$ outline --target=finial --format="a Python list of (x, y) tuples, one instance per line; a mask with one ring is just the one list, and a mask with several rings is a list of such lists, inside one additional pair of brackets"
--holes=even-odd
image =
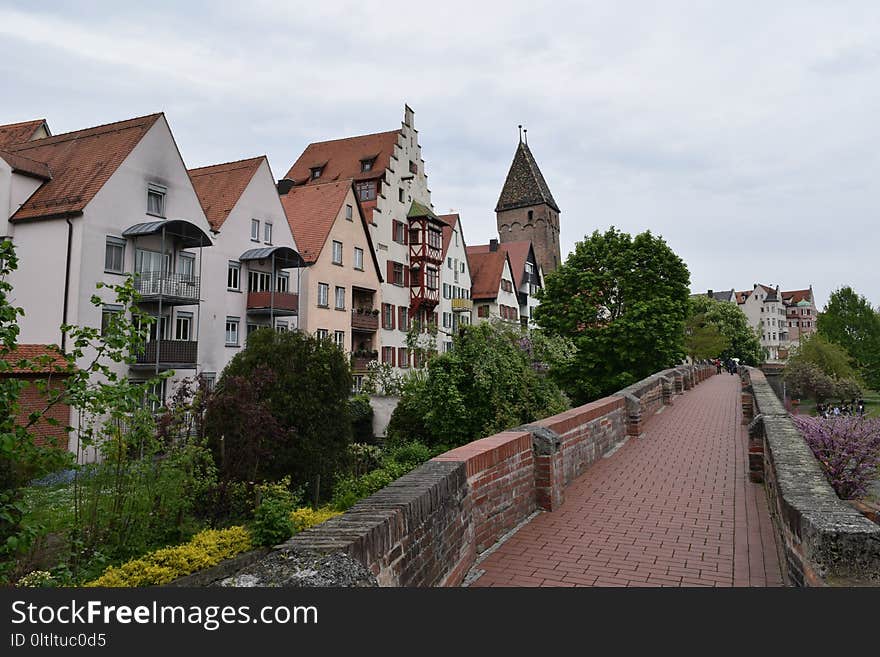
[(522, 128), (522, 124), (518, 125), (519, 133), (519, 142), (522, 143), (523, 139)]
[(524, 136), (525, 144), (528, 145), (527, 133), (527, 129), (524, 129), (523, 134), (524, 132)]

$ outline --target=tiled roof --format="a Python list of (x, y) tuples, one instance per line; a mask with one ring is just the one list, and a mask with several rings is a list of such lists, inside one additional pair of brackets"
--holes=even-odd
[[(500, 243), (498, 244), (499, 249), (507, 252), (516, 289), (520, 289), (529, 253), (532, 249), (532, 242), (528, 240)], [(490, 251), (490, 244), (469, 247), (469, 249), (473, 248), (474, 252), (487, 253)]]
[(347, 194), (351, 187), (351, 180), (345, 180), (326, 184), (294, 187), (285, 195), (280, 196), (293, 236), (299, 251), (305, 261), (310, 264), (316, 262), (321, 252)]
[(255, 174), (262, 162), (267, 159), (264, 156), (209, 166), (189, 170), (189, 175), (211, 228), (215, 231), (219, 230)]
[(535, 205), (546, 204), (558, 212), (560, 211), (541, 172), (527, 144), (520, 142), (517, 149), (499, 198), (496, 208), (496, 212)]
[[(386, 168), (395, 168), (395, 166), (409, 166), (405, 163), (392, 164), (392, 156), (400, 134), (399, 130), (352, 137), (309, 144), (284, 177), (294, 180), (298, 184), (319, 184), (346, 179), (363, 180), (376, 178), (382, 176)], [(362, 172), (361, 161), (368, 158), (376, 158), (369, 172)], [(311, 170), (315, 167), (324, 167), (319, 179), (311, 180)]]
[(472, 285), (471, 297), (476, 300), (485, 299), (495, 299), (498, 295), (505, 262), (508, 261), (506, 251), (500, 249), (496, 251), (480, 252), (478, 247), (467, 247), (467, 251)]
[(49, 168), (45, 163), (36, 161), (18, 154), (3, 150), (0, 150), (0, 157), (7, 162), (14, 172), (38, 178), (38, 179), (47, 180), (51, 179), (51, 174)]
[[(11, 369), (5, 370), (4, 374), (40, 374), (63, 371), (67, 369), (67, 362), (56, 345), (34, 344), (19, 344), (14, 350), (4, 353), (0, 353), (0, 359), (11, 365)], [(18, 362), (25, 359), (30, 360), (38, 360), (33, 367), (19, 367)]]
[(151, 115), (44, 138), (10, 147), (6, 150), (47, 165), (53, 178), (40, 187), (19, 209), (12, 217), (12, 221), (49, 217), (72, 213), (80, 213), (117, 169), (162, 114)]
[(784, 301), (790, 303), (798, 303), (802, 301), (812, 301), (812, 289), (805, 289), (803, 290), (787, 291), (781, 292), (781, 296)]
[(444, 225), (442, 229), (442, 253), (441, 257), (444, 261), (446, 259), (448, 250), (452, 240), (453, 231), (460, 220), (460, 216), (457, 214), (450, 214), (446, 215), (438, 215), (438, 218), (442, 221)]
[(749, 291), (735, 292), (736, 302), (739, 304), (745, 303), (746, 300), (753, 290), (747, 290)]
[(734, 289), (727, 291), (721, 291), (713, 292), (712, 296), (715, 300), (720, 301), (728, 301), (731, 297), (735, 295)]
[(36, 132), (42, 127), (47, 125), (45, 119), (38, 119), (28, 121), (4, 125), (0, 125), (0, 148), (5, 148), (31, 140)]

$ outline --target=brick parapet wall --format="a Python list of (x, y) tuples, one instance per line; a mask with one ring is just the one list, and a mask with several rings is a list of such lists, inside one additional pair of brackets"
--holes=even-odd
[[(798, 586), (880, 584), (880, 526), (874, 524), (846, 502), (840, 500), (828, 482), (818, 462), (763, 374), (760, 370), (749, 368), (743, 371), (743, 392), (744, 412), (753, 415), (749, 423), (751, 467), (760, 466), (777, 532), (783, 548), (789, 581)], [(761, 444), (760, 452), (752, 446), (753, 441)]]
[(318, 552), (343, 551), (371, 569), (381, 586), (455, 586), (461, 583), (478, 556), (538, 510), (553, 511), (565, 501), (565, 487), (583, 473), (590, 465), (632, 434), (631, 408), (638, 408), (638, 435), (642, 434), (645, 420), (675, 395), (676, 381), (681, 381), (681, 390), (707, 378), (715, 370), (703, 364), (666, 370), (616, 394), (519, 428), (480, 439), (442, 454), (352, 507), (344, 514), (293, 537), (279, 549)]
[[(28, 430), (34, 437), (35, 444), (42, 446), (52, 446), (65, 451), (68, 447), (68, 436), (66, 428), (70, 423), (70, 406), (65, 403), (56, 403)], [(34, 374), (10, 375), (24, 383), (18, 402), (18, 412), (16, 416), (16, 424), (23, 426), (29, 422), (29, 417), (32, 412), (42, 412), (47, 403), (47, 396), (34, 384), (38, 380), (47, 381), (49, 388), (55, 392), (63, 390), (65, 377), (55, 375), (48, 379), (46, 374)], [(55, 421), (56, 425), (51, 424), (48, 419)]]

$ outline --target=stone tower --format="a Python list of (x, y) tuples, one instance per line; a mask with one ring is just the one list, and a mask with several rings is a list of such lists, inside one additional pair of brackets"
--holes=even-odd
[(559, 239), (559, 209), (526, 141), (521, 138), (495, 209), (499, 238), (502, 243), (525, 240), (531, 240), (538, 263), (546, 274), (557, 269), (561, 262)]

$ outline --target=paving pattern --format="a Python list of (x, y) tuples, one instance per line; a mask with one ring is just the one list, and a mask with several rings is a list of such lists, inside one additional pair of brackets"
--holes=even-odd
[(611, 456), (598, 461), (566, 489), (566, 501), (556, 512), (539, 514), (475, 567), (474, 573), (486, 571), (470, 586), (779, 586), (783, 584), (774, 533), (763, 486), (748, 481), (746, 430), (741, 423), (739, 377), (723, 374), (710, 377), (649, 419), (642, 438), (633, 438)]

